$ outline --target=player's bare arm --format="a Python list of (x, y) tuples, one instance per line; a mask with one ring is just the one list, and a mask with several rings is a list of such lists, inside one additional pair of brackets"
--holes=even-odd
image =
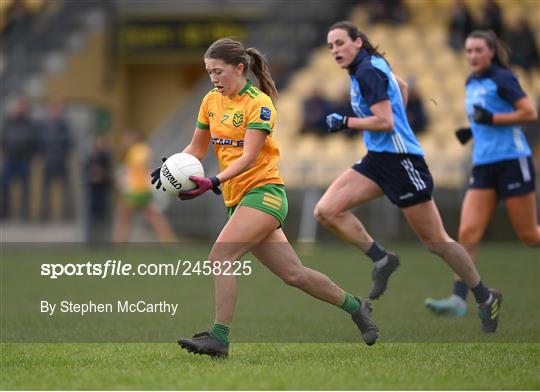
[(535, 122), (538, 118), (538, 114), (529, 97), (525, 96), (515, 102), (515, 111), (508, 113), (493, 113), (493, 124), (498, 125), (502, 125), (517, 124)]
[(190, 143), (182, 152), (190, 154), (202, 161), (208, 150), (209, 145), (211, 136), (209, 131), (198, 128), (195, 128), (194, 134)]
[(348, 123), (348, 127), (353, 129), (374, 131), (387, 132), (391, 132), (394, 126), (391, 104), (389, 100), (383, 100), (371, 106), (370, 109), (374, 115), (365, 118), (353, 117), (349, 118)]
[(402, 98), (404, 105), (407, 106), (408, 98), (408, 85), (405, 81), (395, 74), (394, 75), (394, 76), (398, 84), (399, 88)]

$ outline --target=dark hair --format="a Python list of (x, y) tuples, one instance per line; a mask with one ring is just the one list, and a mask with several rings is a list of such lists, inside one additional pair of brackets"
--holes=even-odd
[(504, 44), (498, 39), (494, 31), (490, 30), (475, 30), (468, 35), (467, 38), (480, 38), (484, 40), (490, 49), (494, 50), (494, 56), (492, 61), (496, 63), (500, 66), (505, 68), (509, 68), (509, 60), (508, 51)]
[(361, 38), (363, 43), (363, 48), (371, 55), (376, 55), (382, 57), (386, 61), (385, 56), (384, 58), (385, 53), (379, 52), (379, 46), (373, 46), (369, 40), (366, 34), (360, 31), (352, 22), (346, 21), (335, 22), (329, 29), (329, 32), (336, 29), (341, 29), (346, 30), (351, 40), (355, 41), (357, 38)]
[(244, 73), (246, 73), (249, 69), (258, 80), (261, 90), (271, 98), (274, 104), (277, 102), (278, 94), (275, 84), (270, 74), (267, 61), (263, 55), (255, 48), (249, 48), (245, 49), (241, 42), (228, 38), (221, 38), (213, 43), (207, 50), (204, 56), (206, 58), (218, 59), (222, 60), (227, 64), (235, 65), (244, 64)]

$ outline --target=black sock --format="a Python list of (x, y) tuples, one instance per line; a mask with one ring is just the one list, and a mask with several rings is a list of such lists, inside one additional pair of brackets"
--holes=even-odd
[(381, 260), (385, 257), (387, 256), (387, 252), (378, 244), (374, 241), (370, 248), (364, 253), (375, 263)]
[(476, 287), (472, 288), (471, 289), (475, 297), (477, 303), (479, 304), (487, 302), (490, 296), (490, 292), (488, 288), (480, 281)]
[(453, 290), (453, 294), (458, 296), (464, 300), (465, 302), (467, 299), (467, 297), (469, 289), (466, 284), (462, 281), (459, 281), (459, 280), (454, 282)]

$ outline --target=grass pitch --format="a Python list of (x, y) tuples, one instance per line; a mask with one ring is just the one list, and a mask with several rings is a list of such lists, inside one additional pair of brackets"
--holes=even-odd
[(173, 344), (3, 344), (2, 349), (2, 389), (155, 389), (159, 390), (174, 389), (348, 389), (465, 389), (469, 390), (490, 389), (540, 389), (540, 344), (508, 343), (395, 343), (379, 344), (369, 348), (365, 345), (345, 343), (301, 344), (285, 343), (275, 344), (238, 343), (233, 346), (232, 354), (228, 360), (215, 360), (182, 352)]
[[(242, 279), (238, 310), (232, 332), (232, 352), (229, 360), (215, 360), (182, 352), (173, 340), (208, 327), (212, 320), (212, 293), (206, 285), (201, 286), (201, 300), (195, 304), (203, 310), (192, 317), (187, 302), (179, 320), (162, 328), (166, 343), (161, 338), (156, 343), (1, 343), (1, 389), (411, 389), (540, 389), (540, 269), (538, 253), (517, 244), (485, 244), (480, 248), (481, 273), (488, 284), (502, 290), (505, 300), (501, 309), (500, 331), (496, 335), (482, 336), (472, 297), (469, 301), (469, 312), (465, 317), (457, 319), (433, 316), (423, 308), (423, 299), (427, 296), (441, 297), (448, 294), (451, 284), (448, 268), (419, 246), (401, 244), (393, 247), (402, 257), (402, 266), (391, 280), (388, 293), (374, 303), (374, 316), (381, 330), (381, 341), (371, 348), (362, 344), (352, 322), (339, 310), (311, 299), (284, 285), (262, 268), (250, 279)], [(326, 273), (347, 290), (364, 296), (369, 289), (371, 264), (351, 248), (318, 245), (313, 248), (298, 248), (305, 264)], [(199, 287), (199, 282), (185, 280), (181, 285), (191, 292)], [(11, 321), (2, 310), (2, 327), (8, 326)], [(95, 250), (87, 249), (82, 251), (94, 256)], [(90, 323), (90, 327), (98, 329), (100, 325)], [(164, 283), (163, 291), (171, 289)], [(3, 305), (9, 306), (4, 296)], [(29, 322), (24, 318), (19, 325)]]

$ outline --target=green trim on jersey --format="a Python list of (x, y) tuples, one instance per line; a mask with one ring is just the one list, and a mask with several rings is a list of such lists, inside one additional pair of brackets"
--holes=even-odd
[(198, 121), (196, 121), (196, 126), (197, 128), (206, 130), (210, 129), (210, 126), (206, 124), (202, 123)]
[(247, 82), (245, 86), (239, 91), (238, 96), (240, 96), (244, 94), (251, 86), (253, 86), (252, 82), (249, 80), (247, 80)]
[(260, 129), (268, 132), (269, 133), (273, 132), (269, 124), (267, 123), (250, 123), (247, 125), (247, 129)]
[(256, 91), (258, 90), (255, 90), (254, 86), (252, 86), (245, 91), (245, 92), (250, 98), (255, 99), (259, 94), (260, 96), (260, 92)]
[(255, 88), (256, 87), (252, 85), (247, 91), (255, 95), (256, 96), (257, 96), (261, 93)]
[(245, 194), (237, 205), (227, 208), (227, 214), (229, 219), (231, 217), (238, 206), (247, 206), (267, 213), (275, 217), (279, 222), (282, 227), (288, 212), (288, 203), (284, 185), (278, 184), (267, 184), (262, 186), (251, 189)]

